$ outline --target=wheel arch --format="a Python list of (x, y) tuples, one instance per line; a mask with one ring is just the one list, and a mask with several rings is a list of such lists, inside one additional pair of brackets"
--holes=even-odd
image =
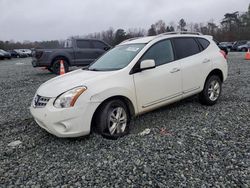
[(53, 57), (51, 61), (50, 66), (53, 66), (53, 64), (57, 59), (61, 59), (67, 61), (68, 65), (70, 66), (71, 65), (70, 61), (68, 57), (64, 55), (58, 55), (54, 57)]
[(206, 82), (210, 76), (215, 75), (219, 76), (219, 77), (221, 80), (222, 83), (224, 80), (223, 72), (219, 69), (218, 68), (213, 70), (208, 74), (208, 75), (205, 82), (206, 84)]
[(104, 104), (105, 105), (108, 102), (112, 100), (119, 100), (123, 101), (129, 111), (129, 114), (131, 118), (135, 116), (135, 108), (132, 102), (128, 97), (120, 95), (114, 95), (116, 96), (112, 96), (108, 98), (101, 102), (95, 111), (93, 117), (92, 115), (91, 124), (91, 129), (92, 131), (95, 126), (95, 121), (98, 114), (99, 112), (100, 114), (100, 110)]
[(224, 82), (224, 78), (223, 73), (220, 69), (216, 68), (217, 69), (212, 70), (208, 75), (206, 78), (205, 83), (204, 81), (203, 88), (204, 88), (207, 81), (212, 75), (216, 75), (219, 76), (220, 79), (222, 83)]

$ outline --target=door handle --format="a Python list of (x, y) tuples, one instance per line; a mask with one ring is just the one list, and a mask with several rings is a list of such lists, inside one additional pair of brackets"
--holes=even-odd
[(180, 69), (178, 68), (174, 68), (169, 72), (171, 73), (175, 73), (180, 71)]
[(202, 63), (209, 63), (210, 61), (210, 59), (204, 59)]

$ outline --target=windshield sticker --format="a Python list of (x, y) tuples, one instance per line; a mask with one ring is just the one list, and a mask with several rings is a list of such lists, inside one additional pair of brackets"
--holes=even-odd
[(140, 48), (134, 47), (128, 47), (126, 50), (126, 51), (137, 52), (139, 49)]

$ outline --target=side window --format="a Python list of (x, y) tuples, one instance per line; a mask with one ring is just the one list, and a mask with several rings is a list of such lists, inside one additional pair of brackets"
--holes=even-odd
[(172, 46), (170, 40), (166, 40), (157, 43), (150, 48), (143, 56), (141, 60), (154, 59), (157, 67), (158, 66), (164, 64), (165, 64), (174, 60), (174, 56)]
[(197, 39), (203, 48), (204, 49), (205, 49), (209, 46), (210, 42), (208, 40), (201, 38), (197, 38)]
[(104, 50), (107, 46), (107, 45), (102, 42), (98, 41), (93, 41), (93, 45), (95, 49), (96, 48)]
[(64, 44), (64, 48), (72, 48), (73, 44), (72, 46), (72, 40), (66, 40)]
[(175, 38), (173, 39), (176, 55), (177, 55), (177, 59), (180, 59), (194, 55), (200, 52), (200, 50), (198, 45), (196, 41), (192, 38)]
[(91, 48), (91, 45), (89, 41), (87, 40), (76, 40), (77, 47), (80, 48), (84, 48), (82, 49), (87, 48)]

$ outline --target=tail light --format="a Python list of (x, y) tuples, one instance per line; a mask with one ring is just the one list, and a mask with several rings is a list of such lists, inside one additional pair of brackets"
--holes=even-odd
[(221, 50), (220, 51), (220, 52), (223, 56), (226, 60), (227, 59), (227, 55), (225, 51)]
[(38, 59), (40, 59), (43, 54), (43, 52), (41, 51), (36, 51), (35, 53), (35, 57)]

